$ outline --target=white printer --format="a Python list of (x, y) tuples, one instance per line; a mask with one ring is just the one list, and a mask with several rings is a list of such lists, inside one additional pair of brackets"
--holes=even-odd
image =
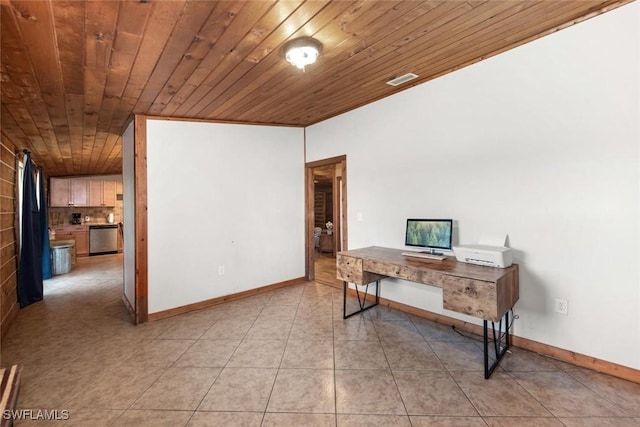
[(512, 253), (511, 249), (505, 246), (506, 242), (506, 235), (501, 239), (497, 236), (486, 236), (480, 239), (478, 244), (454, 246), (453, 250), (457, 260), (463, 262), (479, 265), (501, 268), (509, 267), (512, 263)]

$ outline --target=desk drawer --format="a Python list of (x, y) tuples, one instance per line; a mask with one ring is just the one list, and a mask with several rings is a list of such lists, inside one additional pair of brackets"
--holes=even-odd
[(503, 313), (497, 313), (497, 308), (496, 287), (495, 283), (454, 276), (447, 276), (442, 280), (443, 298), (443, 306), (445, 309), (469, 315), (483, 319), (488, 320), (498, 321)]
[(372, 273), (367, 271), (363, 271), (363, 260), (360, 258), (353, 257), (337, 254), (336, 262), (337, 268), (337, 278), (343, 281), (355, 283), (361, 285), (367, 284), (384, 278), (385, 276)]
[(365, 271), (368, 271), (389, 277), (392, 277), (420, 283), (424, 283), (422, 279), (423, 272), (410, 266), (397, 265), (379, 261), (367, 259), (363, 261), (363, 267)]

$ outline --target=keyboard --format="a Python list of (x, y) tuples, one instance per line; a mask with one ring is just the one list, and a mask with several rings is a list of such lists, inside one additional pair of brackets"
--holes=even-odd
[(419, 258), (437, 260), (445, 260), (447, 256), (440, 255), (436, 255), (427, 253), (417, 252), (409, 251), (411, 252), (402, 252), (402, 255), (405, 256)]

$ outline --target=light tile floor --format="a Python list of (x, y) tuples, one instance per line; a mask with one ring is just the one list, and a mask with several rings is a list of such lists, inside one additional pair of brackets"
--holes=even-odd
[(18, 408), (69, 410), (69, 421), (18, 421), (15, 425), (110, 426), (529, 426), (640, 426), (640, 386), (518, 349), (508, 354), (490, 380), (483, 379), (481, 343), (472, 337), (464, 337), (449, 328), (397, 311), (380, 307), (343, 321), (341, 290), (309, 282), (175, 317), (138, 326), (131, 325), (122, 302), (122, 255), (79, 259), (72, 273), (45, 282), (45, 300), (22, 310), (2, 343), (2, 365), (20, 363), (24, 368)]

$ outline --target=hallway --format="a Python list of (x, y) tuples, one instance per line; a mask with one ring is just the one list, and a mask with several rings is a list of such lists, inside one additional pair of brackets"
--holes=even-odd
[(315, 278), (316, 282), (337, 288), (342, 289), (343, 284), (336, 276), (336, 256), (332, 253), (328, 253), (316, 252), (315, 259)]

